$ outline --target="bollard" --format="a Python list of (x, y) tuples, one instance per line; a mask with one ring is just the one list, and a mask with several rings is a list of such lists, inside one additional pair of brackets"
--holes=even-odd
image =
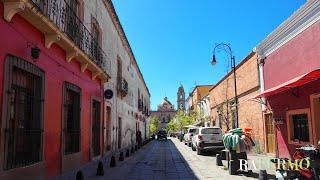
[(216, 165), (219, 166), (223, 166), (223, 164), (221, 159), (221, 155), (220, 154), (216, 154)]
[(100, 161), (98, 164), (97, 173), (96, 171), (96, 176), (104, 176), (104, 170), (103, 163)]
[(128, 150), (127, 148), (125, 157), (129, 157), (130, 156), (129, 152), (129, 148)]
[(237, 171), (236, 163), (237, 165), (236, 161), (232, 160), (230, 160), (229, 165), (229, 173), (230, 175), (234, 175), (238, 172)]
[(116, 165), (116, 163), (115, 156), (112, 156), (111, 159), (110, 163), (110, 167), (115, 167)]
[(268, 175), (266, 170), (260, 170), (259, 175), (259, 180), (267, 180)]
[(123, 161), (124, 160), (124, 156), (123, 152), (120, 152), (119, 159), (119, 161)]
[(84, 180), (84, 177), (82, 171), (78, 171), (76, 175), (76, 180)]

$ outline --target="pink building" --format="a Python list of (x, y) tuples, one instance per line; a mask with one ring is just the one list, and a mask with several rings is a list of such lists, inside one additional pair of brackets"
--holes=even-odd
[(266, 129), (267, 145), (267, 151), (271, 152), (275, 150), (277, 156), (290, 158), (295, 151), (296, 147), (308, 144), (316, 144), (320, 139), (320, 42), (320, 1), (309, 0), (299, 9), (277, 28), (260, 44), (256, 48), (259, 58), (260, 79), (262, 92), (259, 96), (263, 102), (267, 102), (264, 108), (264, 121)]

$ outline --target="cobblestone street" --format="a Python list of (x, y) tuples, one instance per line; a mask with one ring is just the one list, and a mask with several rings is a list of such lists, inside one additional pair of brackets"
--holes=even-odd
[(149, 180), (175, 179), (254, 179), (251, 177), (247, 177), (242, 175), (234, 176), (229, 175), (227, 170), (223, 170), (223, 168), (215, 166), (215, 158), (213, 155), (199, 156), (183, 143), (178, 141), (176, 138), (170, 138), (166, 141), (153, 141), (145, 146), (132, 156), (119, 163), (117, 167), (113, 168), (106, 168), (105, 175), (104, 177), (96, 177), (92, 179), (145, 179)]

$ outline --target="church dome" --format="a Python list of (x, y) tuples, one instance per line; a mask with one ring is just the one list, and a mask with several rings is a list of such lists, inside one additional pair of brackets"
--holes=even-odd
[(165, 97), (163, 101), (159, 106), (158, 104), (158, 111), (174, 110), (172, 103), (169, 101), (167, 97)]

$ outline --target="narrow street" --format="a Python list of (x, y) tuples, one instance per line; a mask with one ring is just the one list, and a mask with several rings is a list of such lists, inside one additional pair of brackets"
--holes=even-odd
[(215, 163), (216, 158), (212, 155), (207, 155), (199, 156), (183, 143), (174, 138), (170, 138), (166, 141), (153, 141), (139, 150), (138, 152), (118, 164), (118, 166), (114, 168), (106, 168), (105, 175), (104, 177), (93, 177), (92, 179), (102, 180), (103, 179), (146, 179), (150, 180), (165, 179), (251, 179), (251, 178), (241, 175), (232, 176), (228, 174), (228, 171), (216, 166)]

